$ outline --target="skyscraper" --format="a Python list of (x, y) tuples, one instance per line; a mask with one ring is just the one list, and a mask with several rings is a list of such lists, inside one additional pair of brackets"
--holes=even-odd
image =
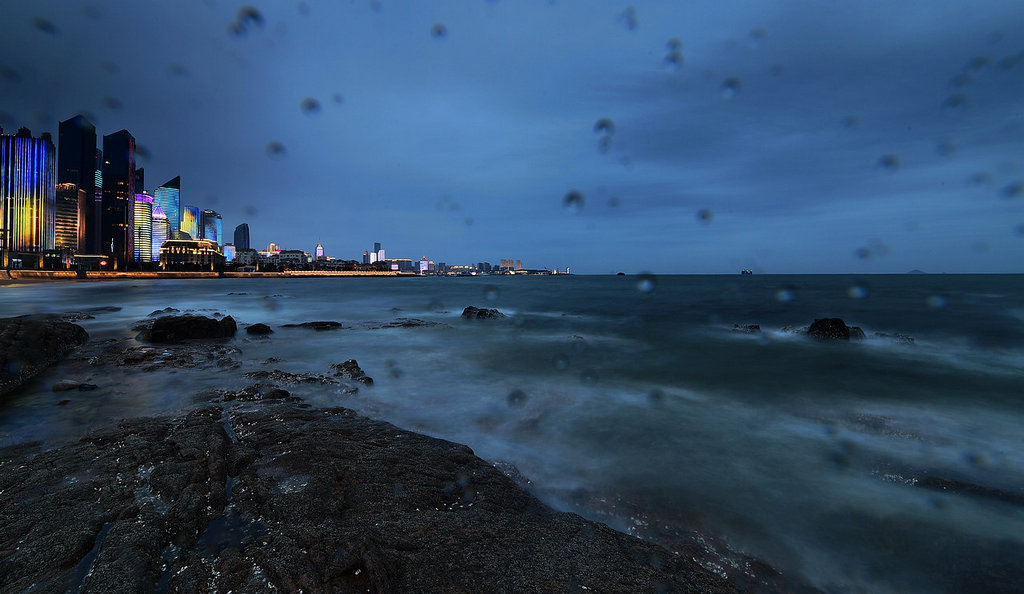
[(126, 129), (103, 137), (103, 187), (101, 231), (101, 247), (105, 250), (110, 250), (110, 256), (115, 260), (115, 268), (121, 268), (134, 259), (135, 148), (135, 139)]
[[(187, 233), (193, 239), (201, 239), (201, 216), (199, 207), (185, 205), (182, 209), (180, 228), (180, 232)], [(170, 222), (170, 215), (168, 219)]]
[(250, 249), (250, 244), (249, 227), (247, 223), (242, 223), (235, 228), (234, 233), (234, 244), (237, 249)]
[(56, 168), (56, 150), (48, 134), (44, 134), (38, 139), (32, 138), (29, 129), (22, 128), (13, 136), (0, 134), (0, 250), (3, 266), (9, 266), (12, 254), (37, 254), (41, 262), (41, 251), (54, 248)]
[(207, 239), (215, 242), (220, 246), (224, 244), (223, 237), (222, 218), (220, 214), (211, 210), (203, 210), (201, 215), (202, 227), (201, 231), (203, 239)]
[(180, 195), (180, 175), (163, 184), (154, 191), (154, 204), (160, 206), (161, 210), (164, 212), (172, 233), (179, 231), (181, 222)]
[(136, 194), (134, 206), (134, 261), (139, 262), (150, 262), (152, 258), (152, 246), (153, 216), (154, 198), (146, 194)]
[(152, 214), (152, 233), (151, 262), (160, 262), (160, 248), (164, 242), (171, 238), (168, 217), (159, 205), (154, 202)]
[(318, 243), (315, 248), (315, 260), (325, 260), (325, 252), (322, 243)]
[[(82, 253), (94, 253), (98, 250), (99, 222), (96, 217), (95, 198), (97, 188), (96, 173), (98, 168), (95, 126), (80, 114), (59, 123), (57, 177), (58, 189), (56, 213), (57, 228), (55, 239), (55, 247), (71, 247)], [(70, 245), (72, 230), (74, 234), (74, 245)], [(71, 212), (72, 208), (78, 210), (72, 218)]]

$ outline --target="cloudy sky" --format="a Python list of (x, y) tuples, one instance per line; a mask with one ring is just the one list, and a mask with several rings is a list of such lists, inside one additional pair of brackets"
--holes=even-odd
[(0, 127), (56, 132), (57, 121), (85, 112), (103, 135), (128, 128), (143, 148), (147, 190), (180, 174), (183, 202), (222, 212), (226, 230), (248, 221), (254, 243), (311, 251), (319, 240), (334, 257), (357, 258), (378, 240), (390, 257), (427, 258), (454, 264), (517, 258), (529, 267), (570, 267), (577, 272), (733, 273), (744, 267), (760, 272), (1024, 272), (1024, 8), (1018, 0), (904, 2), (809, 0), (695, 0), (633, 3), (592, 0), (331, 0), (228, 2), (224, 0), (138, 1), (4, 0), (4, 34), (0, 39)]

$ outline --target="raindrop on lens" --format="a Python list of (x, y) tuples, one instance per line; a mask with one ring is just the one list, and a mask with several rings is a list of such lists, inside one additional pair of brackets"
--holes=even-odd
[(287, 152), (283, 144), (277, 141), (271, 141), (266, 144), (265, 151), (268, 156), (273, 159), (280, 159), (285, 157)]
[(1011, 183), (1004, 187), (1001, 192), (1002, 196), (1006, 198), (1015, 198), (1024, 194), (1024, 182), (1017, 181), (1012, 183)]
[(940, 309), (945, 308), (948, 304), (948, 300), (945, 296), (939, 295), (931, 295), (926, 298), (925, 302), (928, 307), (934, 309)]
[(1022, 224), (1018, 224), (1015, 228), (1015, 231), (1017, 235), (1024, 236), (1024, 223), (1020, 223)]
[(556, 355), (552, 360), (552, 364), (554, 368), (561, 371), (566, 370), (569, 366), (569, 359), (564, 355)]
[(500, 293), (498, 288), (493, 285), (488, 285), (484, 287), (483, 294), (484, 299), (488, 301), (496, 301), (498, 298)]
[(442, 39), (447, 36), (447, 29), (445, 25), (440, 23), (435, 23), (431, 28), (431, 35), (436, 39)]
[(704, 208), (699, 210), (696, 215), (698, 221), (704, 224), (709, 224), (713, 221), (714, 216), (713, 212), (709, 209)]
[(936, 152), (941, 156), (949, 156), (953, 155), (956, 151), (956, 146), (953, 140), (948, 138), (946, 138), (939, 141), (936, 147)]
[(49, 20), (39, 17), (34, 17), (32, 21), (35, 28), (42, 32), (52, 35), (56, 35), (58, 31), (56, 26)]
[(571, 213), (576, 214), (582, 212), (585, 202), (583, 194), (576, 190), (572, 190), (567, 193), (563, 199), (563, 207)]
[(613, 134), (615, 131), (615, 124), (610, 118), (605, 117), (598, 119), (594, 126), (594, 132), (601, 134)]
[(618, 20), (624, 24), (628, 30), (636, 30), (638, 23), (636, 9), (632, 6), (630, 6), (619, 15)]
[(847, 115), (842, 120), (842, 125), (846, 128), (850, 129), (859, 126), (859, 118), (854, 115)]
[(650, 273), (642, 273), (637, 277), (636, 286), (637, 290), (643, 293), (649, 293), (654, 291), (656, 287), (656, 277)]
[(951, 110), (959, 110), (965, 108), (969, 102), (968, 96), (966, 94), (958, 93), (949, 96), (943, 103), (943, 108)]
[(852, 299), (864, 299), (868, 297), (870, 293), (869, 289), (865, 283), (857, 283), (847, 289), (847, 295)]
[(183, 77), (187, 77), (188, 73), (186, 68), (180, 64), (176, 63), (172, 63), (168, 65), (168, 71), (171, 75)]
[(341, 104), (344, 103), (344, 98), (342, 94), (338, 93), (334, 93), (332, 96), (332, 100), (337, 104)]
[(887, 154), (880, 157), (878, 161), (879, 166), (889, 171), (894, 172), (899, 170), (901, 166), (901, 160), (899, 156), (894, 154)]
[(596, 371), (592, 369), (586, 369), (581, 373), (580, 378), (581, 383), (585, 385), (591, 385), (595, 384), (598, 380), (598, 375)]
[(742, 85), (740, 79), (735, 77), (730, 77), (723, 82), (720, 89), (720, 93), (722, 98), (727, 100), (735, 98), (740, 92)]
[(106, 97), (103, 101), (104, 106), (108, 109), (116, 111), (122, 109), (122, 104), (118, 99), (111, 97)]
[(311, 97), (307, 97), (300, 102), (300, 109), (304, 115), (317, 115), (321, 110), (321, 105), (319, 101)]
[(21, 81), (21, 77), (19, 73), (13, 69), (8, 67), (0, 68), (0, 78), (1, 78), (8, 82), (16, 83)]
[(510, 407), (519, 407), (524, 406), (528, 398), (524, 391), (517, 389), (510, 392), (507, 396), (507, 402)]
[(858, 259), (865, 260), (870, 260), (873, 256), (872, 250), (866, 247), (862, 247), (854, 250), (854, 254)]
[(778, 289), (775, 293), (775, 299), (780, 302), (785, 303), (791, 302), (795, 300), (797, 293), (795, 288), (791, 287), (785, 287)]
[(136, 145), (135, 154), (137, 161), (140, 161), (144, 163), (148, 163), (151, 159), (152, 155), (150, 151), (146, 146), (142, 145)]
[(647, 395), (648, 401), (650, 405), (654, 406), (658, 406), (662, 405), (666, 397), (665, 393), (661, 390), (656, 388), (650, 391)]
[(608, 205), (612, 208), (616, 208), (620, 206), (620, 199), (617, 197), (611, 197), (608, 202)]

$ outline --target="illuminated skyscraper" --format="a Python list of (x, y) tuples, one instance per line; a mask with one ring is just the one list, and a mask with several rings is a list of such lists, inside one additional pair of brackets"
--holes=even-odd
[(126, 263), (134, 259), (135, 147), (135, 139), (126, 129), (103, 137), (103, 189), (101, 227), (101, 249), (110, 250), (110, 255), (115, 261), (115, 268), (123, 268)]
[(232, 244), (228, 243), (223, 245), (223, 252), (225, 259), (225, 261), (230, 262), (234, 260), (236, 252), (236, 247)]
[(247, 223), (242, 223), (235, 228), (234, 233), (234, 244), (237, 249), (250, 249), (250, 244), (249, 227)]
[[(81, 114), (59, 123), (58, 144), (57, 194), (55, 246), (59, 248), (68, 246), (82, 253), (96, 253), (99, 241), (99, 221), (96, 217), (95, 199), (98, 183), (96, 174), (98, 169), (95, 126)], [(72, 218), (71, 211), (73, 207), (77, 212)], [(70, 244), (73, 231), (75, 244)]]
[(215, 242), (219, 245), (223, 245), (223, 237), (222, 218), (220, 214), (211, 210), (203, 210), (201, 215), (202, 227), (201, 231), (203, 239), (207, 239)]
[(41, 260), (41, 251), (54, 248), (56, 169), (56, 150), (48, 133), (37, 139), (32, 138), (29, 129), (21, 128), (15, 136), (3, 135), (0, 129), (0, 255), (0, 264), (8, 267), (12, 254), (38, 254)]
[[(186, 233), (193, 239), (197, 239), (201, 238), (200, 227), (200, 208), (193, 206), (184, 206), (182, 210), (180, 229), (181, 232)], [(175, 235), (172, 232), (172, 237)], [(170, 222), (170, 215), (168, 219)]]
[(179, 231), (181, 222), (182, 214), (180, 207), (180, 175), (164, 183), (154, 191), (154, 204), (159, 205), (161, 209), (165, 214), (171, 229), (171, 233)]
[(152, 228), (154, 200), (152, 196), (140, 193), (136, 194), (134, 206), (134, 261), (139, 262), (150, 262), (152, 258)]
[(169, 218), (164, 212), (160, 206), (154, 202), (152, 214), (152, 237), (151, 256), (150, 261), (155, 262), (159, 262), (160, 258), (160, 246), (171, 237), (170, 232)]
[(321, 260), (325, 259), (325, 253), (323, 245), (320, 243), (318, 243), (315, 248), (315, 260)]

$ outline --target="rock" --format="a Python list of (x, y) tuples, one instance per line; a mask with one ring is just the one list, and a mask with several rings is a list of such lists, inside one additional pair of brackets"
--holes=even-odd
[(915, 344), (915, 339), (911, 336), (898, 333), (890, 334), (879, 332), (875, 332), (872, 336), (879, 338), (885, 338), (901, 344)]
[(339, 329), (344, 326), (339, 322), (333, 321), (314, 321), (312, 322), (306, 322), (298, 324), (286, 324), (281, 327), (300, 327), (309, 328), (320, 331)]
[(472, 306), (468, 306), (464, 310), (461, 317), (468, 319), (498, 319), (507, 317), (497, 309), (476, 308)]
[(150, 317), (154, 317), (172, 314), (175, 313), (180, 313), (180, 310), (172, 307), (167, 307), (161, 310), (156, 310), (147, 315)]
[(678, 555), (574, 514), (553, 511), (464, 446), (409, 432), (341, 408), (308, 410), (291, 404), (275, 404), (244, 411), (205, 405), (184, 417), (133, 420), (62, 447), (16, 446), (0, 449), (0, 518), (0, 543), (5, 543), (2, 572), (5, 591), (152, 591), (159, 581), (170, 591), (434, 592), (563, 592), (591, 590), (605, 592), (737, 592), (740, 586), (702, 566), (688, 554)]
[(200, 315), (187, 314), (179, 316), (168, 315), (154, 319), (151, 324), (141, 326), (140, 338), (153, 343), (177, 343), (185, 340), (196, 339), (216, 339), (233, 337), (237, 330), (237, 326), (235, 321), (230, 315), (219, 320)]
[(361, 322), (360, 327), (373, 330), (377, 329), (400, 328), (423, 327), (448, 327), (447, 324), (429, 321), (413, 318), (397, 318), (393, 320), (383, 321), (375, 321)]
[(220, 396), (221, 401), (232, 401), (234, 400), (252, 402), (266, 402), (270, 401), (291, 402), (298, 402), (302, 399), (292, 396), (288, 391), (273, 385), (263, 384), (254, 384), (236, 392), (224, 391)]
[(850, 339), (865, 339), (865, 332), (859, 327), (855, 326), (850, 328)]
[(735, 323), (732, 329), (734, 332), (751, 333), (757, 333), (761, 332), (760, 326), (756, 324), (747, 325), (741, 326)]
[(78, 384), (78, 391), (90, 391), (98, 389), (97, 385), (85, 383)]
[(140, 346), (130, 339), (107, 344), (98, 354), (88, 359), (88, 363), (93, 366), (114, 365), (121, 367), (139, 367), (146, 371), (152, 371), (160, 369), (199, 369), (220, 368), (235, 369), (241, 365), (240, 359), (241, 349), (229, 344), (198, 341), (164, 344), (157, 347)]
[(63, 399), (59, 401), (58, 400), (57, 405), (62, 406), (69, 404), (72, 401), (69, 399)]
[(288, 384), (312, 383), (329, 384), (337, 384), (339, 381), (327, 376), (309, 373), (292, 373), (276, 369), (271, 371), (261, 370), (243, 373), (243, 376), (251, 379), (264, 380)]
[(373, 385), (373, 379), (365, 374), (365, 373), (359, 366), (356, 360), (351, 359), (341, 363), (331, 364), (331, 369), (335, 370), (335, 375), (341, 377), (347, 378), (368, 385)]
[(71, 380), (59, 380), (53, 384), (52, 389), (53, 392), (60, 392), (73, 390), (78, 389), (81, 384), (78, 382)]
[(807, 334), (812, 337), (825, 340), (849, 340), (851, 336), (851, 332), (849, 328), (841, 318), (825, 318), (823, 319), (815, 319), (814, 323), (808, 328)]
[(246, 333), (253, 335), (264, 335), (269, 334), (274, 332), (268, 325), (261, 323), (257, 323), (250, 325), (246, 328)]
[(55, 363), (74, 348), (86, 342), (89, 337), (87, 332), (80, 326), (67, 322), (56, 320), (33, 320), (21, 318), (1, 318), (0, 323), (0, 397), (12, 393), (49, 366)]

